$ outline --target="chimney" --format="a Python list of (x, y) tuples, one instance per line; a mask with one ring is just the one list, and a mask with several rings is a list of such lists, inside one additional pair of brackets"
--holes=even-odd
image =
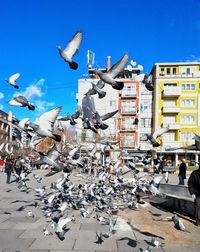
[(111, 56), (107, 56), (107, 71), (109, 71), (111, 67)]

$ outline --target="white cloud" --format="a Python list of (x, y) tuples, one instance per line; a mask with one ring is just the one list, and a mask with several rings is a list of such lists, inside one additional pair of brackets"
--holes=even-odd
[(0, 99), (4, 98), (4, 95), (1, 91), (0, 94)]
[(35, 103), (37, 111), (40, 113), (44, 113), (46, 111), (51, 107), (55, 105), (53, 104), (55, 103), (46, 101), (42, 100), (44, 101), (40, 100), (37, 100)]
[(14, 96), (21, 95), (25, 96), (29, 101), (33, 100), (37, 98), (41, 98), (43, 94), (45, 94), (48, 87), (46, 86), (44, 86), (45, 80), (46, 79), (41, 78), (40, 80), (33, 84), (30, 84), (25, 90), (25, 91), (18, 93), (20, 92), (15, 93)]

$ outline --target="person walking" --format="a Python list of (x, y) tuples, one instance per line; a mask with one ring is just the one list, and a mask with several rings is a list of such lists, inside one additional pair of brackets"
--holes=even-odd
[(187, 167), (186, 164), (186, 160), (184, 159), (182, 159), (182, 161), (179, 167), (179, 175), (178, 173), (179, 179), (179, 185), (184, 185), (185, 183), (184, 184), (184, 179), (186, 179), (186, 171)]
[(199, 163), (199, 168), (191, 173), (191, 174), (188, 181), (188, 189), (190, 193), (191, 194), (194, 201), (195, 209), (195, 213), (196, 225), (199, 226), (200, 224), (200, 165)]
[(5, 173), (7, 174), (7, 178), (6, 183), (9, 184), (10, 184), (11, 172), (12, 174), (13, 168), (13, 160), (11, 158), (7, 157), (5, 163)]

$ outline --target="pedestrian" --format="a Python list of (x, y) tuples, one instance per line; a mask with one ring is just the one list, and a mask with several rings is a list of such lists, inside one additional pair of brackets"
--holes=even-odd
[(5, 164), (4, 159), (5, 159), (4, 156), (1, 156), (0, 159), (0, 171), (2, 171), (3, 173)]
[(82, 164), (82, 173), (85, 174), (86, 170), (86, 161), (87, 160), (83, 159)]
[(20, 179), (20, 177), (23, 167), (23, 162), (24, 162), (20, 154), (15, 161), (14, 166), (14, 171), (16, 175), (17, 178), (16, 179), (17, 183)]
[(185, 183), (184, 184), (184, 179), (186, 179), (186, 171), (187, 167), (186, 164), (186, 160), (184, 159), (182, 159), (182, 161), (179, 167), (179, 175), (178, 173), (179, 179), (179, 185), (184, 185)]
[(191, 174), (188, 181), (188, 188), (191, 195), (194, 200), (195, 210), (195, 214), (196, 224), (197, 226), (200, 225), (200, 165), (199, 163), (199, 168), (191, 173)]
[(7, 178), (6, 183), (9, 184), (10, 184), (11, 172), (12, 174), (13, 168), (13, 164), (14, 160), (8, 157), (7, 156), (5, 163), (5, 171), (7, 175)]
[(94, 156), (92, 164), (93, 170), (92, 168), (93, 172), (94, 177), (97, 177), (97, 158), (95, 157)]
[(165, 165), (165, 160), (161, 159), (159, 165), (158, 169), (158, 173), (161, 173), (159, 172), (163, 173), (163, 169)]

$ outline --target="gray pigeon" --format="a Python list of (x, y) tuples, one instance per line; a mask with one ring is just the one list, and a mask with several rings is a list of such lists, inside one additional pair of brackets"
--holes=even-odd
[(76, 70), (78, 68), (78, 64), (75, 62), (73, 60), (74, 55), (76, 54), (81, 44), (82, 40), (82, 32), (76, 32), (75, 34), (68, 44), (64, 50), (62, 50), (60, 46), (57, 46), (57, 48), (61, 57), (62, 57), (64, 61), (68, 63), (70, 68), (74, 70)]
[(86, 94), (84, 95), (93, 95), (98, 94), (98, 98), (101, 99), (104, 97), (105, 97), (106, 94), (107, 93), (99, 88), (98, 87), (96, 83), (95, 85), (92, 81), (92, 88), (88, 90)]
[(14, 97), (12, 100), (8, 101), (8, 104), (14, 106), (24, 107), (28, 107), (29, 110), (35, 110), (35, 106), (30, 103), (27, 98), (21, 95)]
[(77, 122), (75, 120), (76, 118), (77, 120), (82, 113), (81, 105), (80, 107), (79, 105), (75, 113), (70, 115), (70, 114), (66, 117), (59, 118), (58, 120), (61, 121), (70, 121), (70, 124), (73, 125), (77, 124)]
[(10, 85), (17, 89), (19, 89), (19, 86), (17, 85), (16, 84), (17, 79), (20, 77), (20, 73), (15, 73), (17, 74), (14, 74), (7, 79), (6, 80)]
[(104, 73), (102, 71), (98, 70), (96, 70), (96, 72), (100, 78), (102, 82), (98, 82), (97, 85), (97, 87), (101, 89), (102, 88), (104, 87), (105, 83), (110, 84), (113, 88), (118, 90), (122, 90), (124, 86), (124, 83), (120, 81), (114, 79), (123, 71), (123, 70), (128, 61), (129, 57), (130, 56), (126, 53), (117, 63), (112, 66), (108, 72)]
[(152, 74), (148, 75), (147, 72), (144, 76), (144, 78), (142, 82), (144, 85), (145, 83), (145, 87), (146, 87), (148, 91), (153, 91), (154, 90), (153, 75)]

